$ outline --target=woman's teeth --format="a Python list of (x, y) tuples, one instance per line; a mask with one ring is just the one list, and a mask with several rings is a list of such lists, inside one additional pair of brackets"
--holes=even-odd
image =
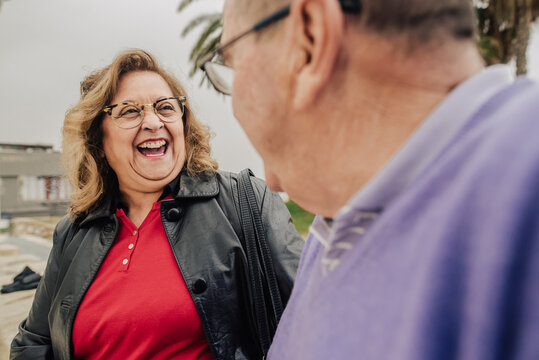
[(148, 148), (152, 149), (159, 148), (167, 144), (165, 140), (158, 140), (156, 141), (151, 141), (145, 142), (138, 146), (140, 148)]
[(158, 140), (156, 141), (150, 141), (143, 143), (137, 147), (140, 153), (144, 155), (145, 156), (160, 156), (164, 154), (165, 154), (167, 147), (167, 142), (164, 140)]

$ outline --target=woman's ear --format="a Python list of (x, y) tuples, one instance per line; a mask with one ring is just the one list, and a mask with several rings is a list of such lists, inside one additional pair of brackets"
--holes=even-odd
[(332, 0), (296, 0), (291, 4), (290, 19), (294, 43), (300, 54), (295, 59), (296, 84), (293, 104), (296, 109), (302, 109), (308, 107), (317, 99), (319, 94), (328, 83), (330, 79), (341, 48), (344, 31), (344, 16), (338, 1)]

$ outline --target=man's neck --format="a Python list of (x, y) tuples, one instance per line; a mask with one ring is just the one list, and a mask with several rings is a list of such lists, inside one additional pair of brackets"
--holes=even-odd
[[(323, 103), (329, 109), (326, 120), (314, 131), (311, 144), (317, 144), (317, 161), (305, 172), (312, 174), (310, 178), (315, 196), (306, 207), (324, 216), (333, 217), (349, 200), (354, 194), (373, 178), (404, 144), (414, 131), (455, 86), (481, 70), (482, 64), (471, 46), (469, 56), (462, 53), (467, 49), (460, 49), (458, 57), (452, 58), (451, 52), (437, 54), (441, 60), (437, 63), (431, 53), (422, 59), (415, 58), (403, 59), (387, 54), (372, 54), (350, 62), (357, 65), (334, 82), (335, 88), (326, 93), (338, 92), (343, 95), (337, 99), (329, 94)], [(326, 144), (321, 152), (320, 144)]]

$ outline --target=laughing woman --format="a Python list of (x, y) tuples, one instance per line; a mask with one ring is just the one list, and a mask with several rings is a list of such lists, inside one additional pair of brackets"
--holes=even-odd
[[(81, 99), (66, 115), (63, 130), (63, 159), (74, 190), (69, 215), (59, 222), (54, 233), (54, 243), (43, 278), (37, 290), (28, 318), (22, 322), (11, 347), (11, 359), (251, 359), (256, 352), (245, 303), (246, 286), (242, 279), (246, 256), (238, 235), (237, 175), (217, 170), (217, 163), (210, 157), (209, 132), (191, 112), (187, 95), (177, 80), (159, 66), (151, 55), (140, 49), (122, 53), (109, 66), (88, 76), (81, 84)], [(266, 188), (262, 180), (252, 179), (261, 209), (261, 215), (275, 270), (279, 291), (285, 303), (289, 297), (303, 241), (294, 228), (287, 210), (280, 198)]]

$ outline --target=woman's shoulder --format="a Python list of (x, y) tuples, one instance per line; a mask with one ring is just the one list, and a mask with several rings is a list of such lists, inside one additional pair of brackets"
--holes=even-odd
[[(219, 182), (225, 182), (232, 183), (236, 184), (241, 174), (239, 173), (223, 170), (219, 169), (215, 175)], [(251, 171), (250, 176), (251, 181), (254, 187), (260, 188), (264, 189), (267, 185), (263, 179), (257, 177)]]
[(69, 214), (67, 214), (60, 219), (56, 225), (54, 232), (53, 240), (55, 246), (62, 246), (62, 247), (69, 235), (75, 232), (78, 226), (71, 218)]
[[(238, 189), (238, 183), (239, 179), (242, 174), (228, 171), (224, 170), (218, 170), (215, 175), (219, 184), (220, 191), (231, 192), (236, 192)], [(264, 180), (257, 177), (251, 172), (249, 177), (254, 190), (259, 200), (263, 198), (268, 189)]]
[(70, 228), (75, 225), (71, 218), (69, 214), (66, 214), (58, 221), (56, 225), (55, 232), (59, 234), (69, 231)]
[[(239, 180), (240, 177), (246, 175), (245, 170), (240, 173), (231, 172), (229, 171), (219, 170), (215, 175), (219, 184), (221, 196), (228, 198), (229, 197), (238, 201), (240, 195)], [(257, 201), (262, 207), (273, 202), (277, 198), (281, 199), (278, 194), (273, 192), (266, 186), (266, 182), (262, 179), (258, 178), (250, 171), (248, 172)], [(272, 200), (268, 200), (269, 197)]]

